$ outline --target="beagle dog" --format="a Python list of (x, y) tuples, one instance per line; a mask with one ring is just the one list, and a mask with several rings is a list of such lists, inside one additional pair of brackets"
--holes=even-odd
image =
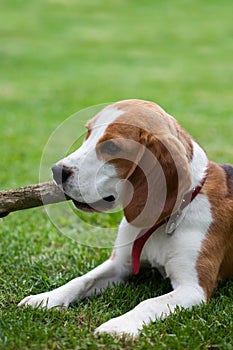
[(175, 311), (177, 307), (188, 308), (208, 301), (219, 281), (233, 274), (233, 166), (211, 163), (201, 146), (179, 125), (177, 121), (155, 103), (139, 100), (125, 100), (107, 106), (100, 113), (87, 123), (87, 135), (82, 146), (73, 153), (60, 161), (53, 168), (54, 180), (67, 196), (71, 198), (78, 209), (89, 212), (100, 212), (114, 208), (119, 204), (123, 205), (124, 216), (120, 224), (113, 252), (109, 259), (85, 275), (76, 278), (64, 285), (51, 291), (26, 297), (20, 302), (19, 306), (29, 305), (33, 307), (39, 306), (49, 308), (60, 306), (68, 307), (70, 303), (103, 291), (107, 288), (126, 281), (133, 273), (137, 274), (141, 265), (147, 264), (158, 269), (164, 276), (169, 278), (173, 289), (170, 293), (143, 301), (130, 311), (101, 325), (96, 329), (97, 333), (123, 334), (138, 335), (143, 326), (164, 318)]

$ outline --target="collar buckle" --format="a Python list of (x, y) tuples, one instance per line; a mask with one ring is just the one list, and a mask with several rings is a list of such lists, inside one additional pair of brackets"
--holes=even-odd
[(183, 212), (180, 208), (174, 215), (167, 219), (166, 223), (165, 232), (166, 234), (171, 235), (173, 234), (177, 227), (180, 223), (181, 219), (180, 221)]

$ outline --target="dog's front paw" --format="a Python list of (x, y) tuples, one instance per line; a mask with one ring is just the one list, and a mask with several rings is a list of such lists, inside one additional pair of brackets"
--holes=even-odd
[(133, 337), (137, 336), (142, 328), (142, 324), (139, 323), (133, 316), (132, 318), (128, 316), (128, 313), (125, 315), (111, 319), (105, 323), (104, 323), (95, 330), (95, 334), (99, 334), (106, 333), (119, 336), (128, 335)]
[(53, 307), (60, 307), (58, 306), (68, 307), (69, 305), (69, 300), (63, 295), (56, 290), (51, 291), (35, 295), (31, 295), (23, 299), (18, 305), (19, 307), (26, 306), (30, 306), (34, 308), (36, 307), (40, 307), (49, 309)]

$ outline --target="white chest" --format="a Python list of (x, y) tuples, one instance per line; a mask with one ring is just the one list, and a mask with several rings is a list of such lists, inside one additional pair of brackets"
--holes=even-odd
[(213, 220), (212, 218), (210, 206), (208, 199), (205, 195), (199, 195), (197, 199), (193, 201), (187, 209), (186, 215), (172, 235), (166, 234), (165, 231), (165, 225), (152, 234), (145, 245), (142, 252), (141, 261), (145, 261), (150, 262), (151, 266), (156, 267), (161, 271), (165, 270), (165, 275), (170, 278), (176, 285), (176, 279), (187, 279), (192, 276), (192, 280), (196, 274), (196, 264), (203, 240), (204, 240), (208, 232), (209, 227)]

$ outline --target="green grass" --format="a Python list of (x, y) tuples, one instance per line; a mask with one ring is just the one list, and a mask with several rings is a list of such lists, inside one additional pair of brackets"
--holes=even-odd
[[(38, 182), (41, 157), (49, 136), (64, 119), (82, 108), (126, 98), (140, 98), (155, 101), (176, 117), (180, 122), (205, 148), (210, 158), (220, 162), (233, 162), (232, 145), (232, 78), (233, 74), (232, 55), (233, 28), (232, 23), (233, 3), (229, 1), (179, 0), (175, 1), (129, 0), (110, 1), (102, 0), (77, 1), (73, 0), (10, 0), (0, 4), (0, 21), (1, 43), (0, 47), (1, 153), (0, 189), (7, 189)], [(170, 288), (170, 284), (148, 270), (144, 276), (134, 277), (127, 286), (118, 286), (115, 291), (107, 290), (103, 295), (86, 300), (64, 311), (46, 311), (27, 309), (18, 309), (16, 305), (28, 293), (37, 293), (63, 284), (75, 276), (85, 273), (108, 257), (110, 249), (96, 249), (82, 245), (57, 231), (46, 215), (44, 209), (34, 209), (15, 213), (0, 221), (0, 276), (1, 290), (0, 349), (197, 349), (232, 349), (233, 329), (232, 303), (233, 299), (233, 280), (222, 283), (213, 296), (209, 304), (176, 314), (164, 321), (160, 321), (143, 330), (140, 339), (134, 340), (113, 338), (107, 335), (99, 337), (92, 335), (95, 327), (112, 317), (127, 311), (142, 300), (167, 292)], [(83, 218), (87, 223), (91, 221), (95, 225), (102, 224), (107, 228), (116, 226), (120, 219), (119, 214)]]

